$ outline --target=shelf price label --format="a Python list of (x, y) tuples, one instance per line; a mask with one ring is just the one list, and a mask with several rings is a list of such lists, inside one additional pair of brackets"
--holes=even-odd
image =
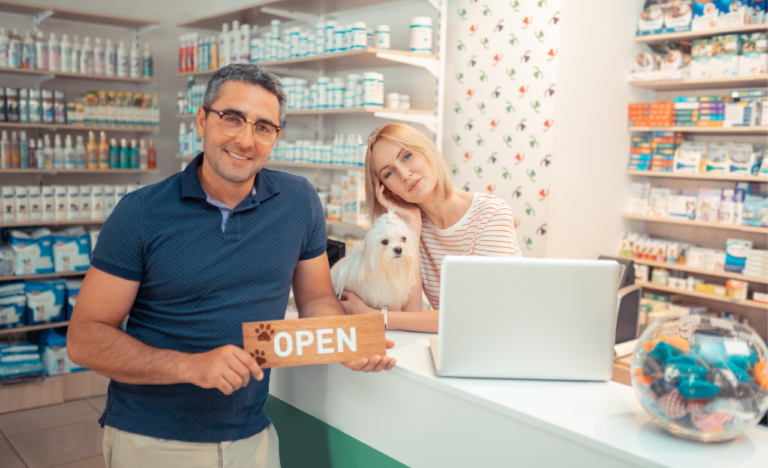
[(370, 315), (338, 316), (305, 319), (256, 322), (243, 323), (243, 336), (244, 348), (262, 368), (288, 367), (352, 361), (360, 358), (386, 354), (385, 329), (383, 315), (374, 314)]

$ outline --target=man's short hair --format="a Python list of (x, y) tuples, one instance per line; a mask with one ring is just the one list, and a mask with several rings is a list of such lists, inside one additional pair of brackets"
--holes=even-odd
[(282, 88), (279, 78), (275, 75), (254, 64), (230, 64), (216, 71), (212, 77), (208, 82), (204, 99), (204, 107), (209, 108), (215, 100), (221, 86), (228, 81), (237, 81), (249, 84), (257, 85), (262, 87), (276, 96), (280, 107), (280, 121), (277, 125), (281, 125), (285, 118), (287, 105), (287, 98)]

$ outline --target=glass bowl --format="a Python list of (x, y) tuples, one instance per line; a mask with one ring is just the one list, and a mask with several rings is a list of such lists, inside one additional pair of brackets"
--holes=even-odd
[(634, 352), (631, 365), (632, 385), (643, 407), (655, 422), (668, 431), (683, 438), (706, 442), (723, 441), (733, 439), (756, 425), (768, 408), (768, 351), (764, 342), (756, 332), (748, 326), (725, 319), (689, 315), (684, 317), (656, 321), (644, 331)]

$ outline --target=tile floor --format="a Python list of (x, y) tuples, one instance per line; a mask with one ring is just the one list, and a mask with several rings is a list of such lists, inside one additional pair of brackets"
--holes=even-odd
[(67, 402), (62, 404), (4, 414), (0, 414), (0, 468), (103, 468), (105, 464), (102, 454), (102, 430), (97, 422), (106, 404), (106, 396)]

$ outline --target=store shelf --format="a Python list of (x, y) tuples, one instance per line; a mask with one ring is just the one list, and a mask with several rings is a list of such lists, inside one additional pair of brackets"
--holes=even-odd
[(642, 171), (626, 171), (627, 176), (638, 177), (663, 178), (680, 179), (705, 180), (727, 181), (738, 182), (751, 182), (764, 183), (768, 182), (768, 176), (740, 175), (714, 174), (691, 174), (668, 172)]
[(52, 19), (92, 24), (96, 25), (124, 27), (133, 29), (156, 25), (160, 24), (160, 21), (121, 16), (94, 13), (86, 11), (32, 4), (27, 2), (7, 1), (0, 1), (0, 13), (5, 13), (25, 15), (29, 16), (43, 14), (47, 12), (51, 13), (48, 19)]
[(673, 294), (685, 295), (686, 296), (702, 298), (719, 302), (744, 306), (759, 309), (768, 310), (768, 304), (761, 303), (751, 300), (733, 300), (726, 297), (717, 296), (700, 292), (677, 288), (673, 288), (665, 285), (660, 285), (652, 282), (636, 281), (636, 284), (645, 289), (661, 291)]
[(177, 153), (175, 155), (176, 158), (183, 159), (192, 159), (197, 156), (197, 154), (193, 155), (184, 155)]
[(266, 164), (267, 166), (282, 167), (289, 167), (303, 169), (318, 169), (331, 170), (350, 171), (350, 170), (363, 172), (365, 168), (358, 166), (348, 166), (336, 164), (325, 164), (309, 163), (289, 162), (285, 161), (269, 160)]
[(634, 220), (652, 222), (667, 224), (685, 225), (686, 226), (710, 228), (762, 234), (768, 235), (768, 227), (756, 227), (741, 225), (731, 225), (705, 222), (667, 217), (661, 217), (647, 216), (628, 214), (624, 214), (622, 218), (629, 220)]
[(142, 174), (159, 173), (161, 169), (0, 169), (0, 174), (47, 174), (51, 175), (64, 174)]
[(742, 26), (721, 28), (716, 28), (701, 30), (672, 33), (659, 34), (642, 36), (636, 36), (635, 41), (639, 43), (651, 43), (669, 41), (690, 40), (724, 34), (745, 34), (755, 32), (764, 32), (768, 31), (768, 24), (755, 24)]
[(56, 328), (69, 325), (69, 321), (62, 322), (57, 322), (46, 324), (37, 325), (4, 329), (0, 329), (0, 335), (26, 332), (45, 329)]
[(682, 79), (668, 80), (632, 81), (630, 83), (633, 87), (658, 90), (688, 90), (701, 89), (724, 88), (759, 87), (768, 87), (768, 75), (759, 75), (755, 76), (740, 76), (717, 78)]
[(768, 135), (768, 126), (738, 127), (652, 127), (628, 126), (629, 132), (652, 132), (657, 131), (670, 132), (691, 133), (714, 134), (736, 134), (759, 135)]
[[(437, 56), (433, 54), (418, 53), (407, 51), (379, 49), (370, 47), (362, 49), (282, 60), (258, 62), (256, 64), (263, 68), (278, 67), (286, 67), (304, 69), (322, 69), (326, 72), (387, 66), (407, 64), (425, 67), (433, 67), (436, 72)], [(208, 70), (184, 73), (177, 73), (177, 76), (192, 76), (211, 75), (218, 70)]]
[(238, 20), (242, 24), (258, 25), (260, 26), (269, 25), (271, 20), (276, 19), (286, 22), (286, 16), (271, 14), (270, 10), (262, 11), (264, 7), (281, 10), (294, 15), (294, 19), (301, 17), (314, 25), (316, 18), (310, 18), (310, 14), (316, 16), (340, 11), (377, 5), (390, 2), (392, 0), (327, 0), (321, 1), (299, 0), (262, 0), (248, 5), (179, 23), (175, 26), (190, 28), (220, 31), (222, 23), (230, 23), (234, 20)]
[(9, 73), (36, 76), (40, 76), (49, 75), (55, 78), (73, 78), (87, 80), (99, 80), (119, 82), (140, 83), (158, 83), (159, 80), (152, 78), (138, 78), (122, 77), (101, 75), (85, 74), (39, 69), (27, 69), (7, 67), (0, 67), (0, 73)]
[(185, 118), (192, 119), (196, 117), (196, 114), (194, 113), (190, 114), (175, 114), (175, 117), (178, 118)]
[(757, 283), (768, 284), (768, 277), (752, 276), (717, 270), (709, 270), (693, 267), (683, 264), (666, 263), (640, 259), (631, 259), (637, 264), (646, 265), (657, 268), (663, 268), (697, 274), (713, 276), (731, 279), (753, 283)]
[(392, 114), (411, 115), (434, 116), (436, 111), (409, 109), (410, 110), (390, 109), (379, 107), (359, 107), (357, 108), (320, 109), (300, 110), (288, 110), (286, 115), (321, 115), (350, 114), (348, 115), (383, 113)]
[(368, 225), (362, 226), (354, 224), (342, 223), (344, 222), (336, 221), (326, 220), (326, 225), (329, 226), (334, 226), (352, 229), (368, 230), (372, 226)]
[(118, 132), (143, 133), (159, 133), (161, 129), (150, 129), (139, 127), (120, 127), (98, 126), (84, 126), (61, 124), (18, 123), (6, 122), (0, 122), (0, 128), (21, 129), (47, 129), (68, 131), (72, 130), (81, 131), (95, 131)]
[(87, 272), (65, 272), (45, 274), (31, 275), (8, 276), (4, 276), (0, 277), (0, 282), (6, 282), (21, 281), (43, 279), (49, 278), (70, 277), (84, 276)]
[(27, 227), (50, 226), (65, 226), (87, 224), (102, 224), (107, 220), (103, 219), (94, 220), (88, 219), (84, 219), (82, 220), (70, 220), (48, 221), (31, 221), (11, 223), (0, 223), (0, 229), (16, 227)]

